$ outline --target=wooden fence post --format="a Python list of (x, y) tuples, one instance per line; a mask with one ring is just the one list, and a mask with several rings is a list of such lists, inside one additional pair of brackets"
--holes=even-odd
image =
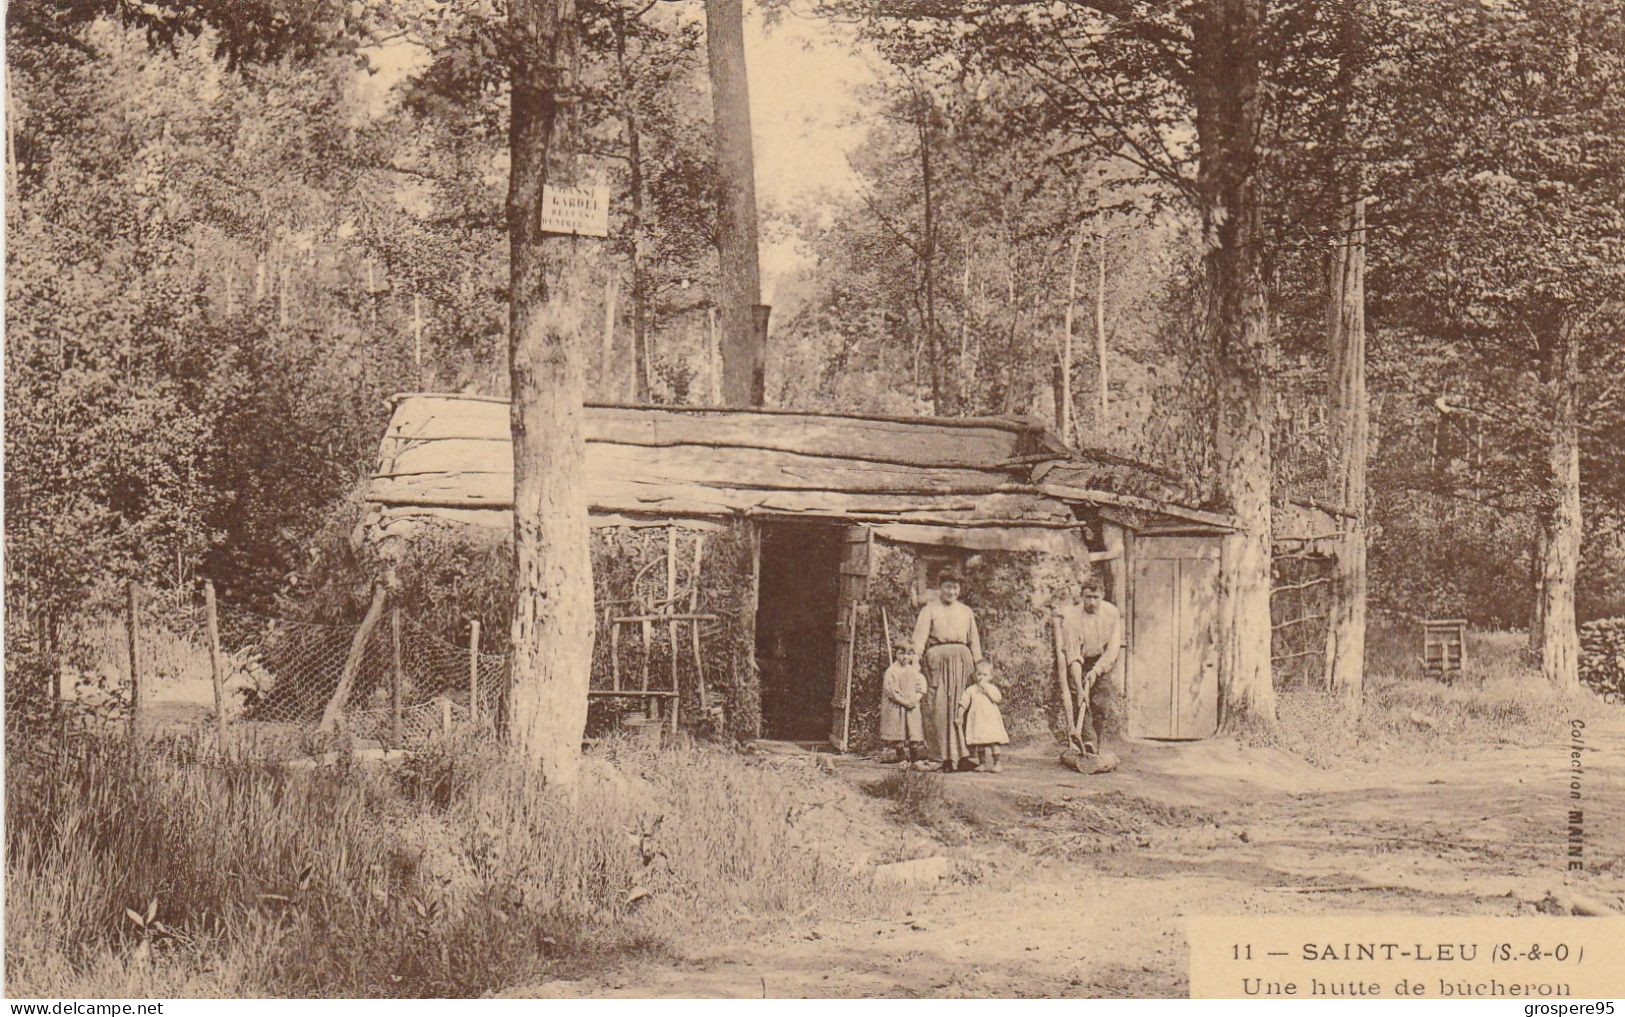
[[(700, 630), (700, 623), (697, 619), (690, 622), (692, 644), (695, 663), (697, 696), (701, 719), (702, 724), (708, 712), (708, 697), (705, 677)], [(703, 532), (697, 532), (695, 536), (693, 567), (693, 582), (690, 593), (689, 610), (691, 614), (697, 614), (699, 609), (699, 594), (702, 572), (702, 553), (705, 537)]]
[(399, 607), (395, 606), (391, 612), (393, 669), (391, 694), (392, 708), (392, 742), (397, 749), (404, 744), (403, 733), (403, 670), (401, 646), (401, 628)]
[(471, 724), (477, 724), (480, 716), (479, 695), (480, 622), (476, 619), (470, 619), (469, 656), (469, 711)]
[(140, 707), (139, 638), (139, 590), (136, 582), (132, 579), (127, 585), (127, 634), (130, 680), (130, 709), (129, 717), (130, 734), (133, 740), (137, 734), (137, 719)]
[[(668, 628), (671, 658), (670, 667), (673, 690), (669, 718), (672, 734), (677, 735), (677, 718), (680, 699), (680, 689), (678, 635), (679, 624), (675, 621), (669, 621)], [(667, 526), (667, 591), (665, 613), (676, 614), (677, 530), (675, 526)], [(694, 585), (698, 586), (698, 576)]]
[(343, 713), (346, 700), (362, 660), (368, 639), (381, 614), (386, 594), (385, 586), (379, 585), (374, 588), (371, 604), (352, 642), (343, 665), (338, 685), (324, 710), (319, 727), (322, 732), (332, 731)]
[(224, 710), (223, 665), (218, 624), (216, 594), (212, 581), (205, 581), (206, 626), (210, 652), (211, 675), (216, 717), (218, 751), (224, 756), (227, 748), (227, 724)]

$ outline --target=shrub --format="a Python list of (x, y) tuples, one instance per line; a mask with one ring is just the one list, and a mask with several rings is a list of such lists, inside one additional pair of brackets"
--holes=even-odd
[(1601, 695), (1625, 696), (1625, 617), (1593, 620), (1580, 626), (1581, 655), (1579, 665), (1581, 681)]
[[(839, 904), (853, 887), (848, 841), (827, 833), (819, 809), (862, 810), (862, 796), (811, 771), (786, 772), (712, 747), (665, 751), (612, 741), (587, 757), (580, 786), (570, 794), (538, 788), (532, 772), (482, 742), (452, 743), (394, 771), (342, 762), (305, 771), (206, 758), (186, 739), (135, 749), (122, 740), (77, 738), (15, 751), (7, 770), (7, 991), (24, 996), (466, 996), (501, 990), (559, 963), (607, 952), (659, 950), (674, 937), (785, 911)], [(878, 825), (873, 814), (854, 824), (848, 814), (834, 831)]]
[(1419, 656), (1420, 637), (1411, 626), (1375, 623), (1369, 633), (1363, 708), (1358, 722), (1349, 724), (1339, 698), (1320, 687), (1304, 686), (1280, 691), (1278, 701), (1279, 730), (1272, 737), (1280, 744), (1318, 766), (1328, 766), (1400, 756), (1448, 755), (1468, 746), (1537, 744), (1553, 737), (1566, 719), (1585, 706), (1559, 693), (1522, 659), (1522, 634), (1507, 632), (1469, 632), (1467, 668), (1458, 680), (1447, 684), (1422, 675)]

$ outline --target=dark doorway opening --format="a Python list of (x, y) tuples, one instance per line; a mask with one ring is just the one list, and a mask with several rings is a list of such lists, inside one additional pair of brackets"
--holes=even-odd
[(799, 524), (762, 526), (756, 631), (758, 664), (760, 668), (763, 735), (768, 738), (793, 741), (824, 741), (830, 734), (836, 675), (836, 630), (840, 564), (843, 547), (841, 527)]

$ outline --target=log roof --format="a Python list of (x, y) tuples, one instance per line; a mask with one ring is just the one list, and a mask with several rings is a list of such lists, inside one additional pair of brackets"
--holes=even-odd
[[(1152, 468), (1108, 455), (1069, 449), (1037, 421), (1013, 417), (933, 418), (665, 406), (588, 405), (584, 421), (589, 502), (595, 522), (724, 518), (742, 515), (973, 528), (1070, 529), (1078, 525), (1076, 506), (1110, 506), (1153, 519), (1228, 529), (1229, 517), (1180, 504), (1178, 483)], [(385, 532), (426, 517), (510, 527), (512, 483), (509, 407), (506, 399), (458, 394), (408, 393), (396, 396), (366, 497), (372, 508), (370, 522)]]

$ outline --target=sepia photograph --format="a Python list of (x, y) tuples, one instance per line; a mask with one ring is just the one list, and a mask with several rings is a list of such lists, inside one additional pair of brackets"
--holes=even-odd
[(1608, 1014), (1625, 991), (1625, 0), (8, 0), (4, 5), (4, 994), (16, 1014), (193, 1014), (194, 1001), (401, 999), (1474, 999), (1506, 1014)]

